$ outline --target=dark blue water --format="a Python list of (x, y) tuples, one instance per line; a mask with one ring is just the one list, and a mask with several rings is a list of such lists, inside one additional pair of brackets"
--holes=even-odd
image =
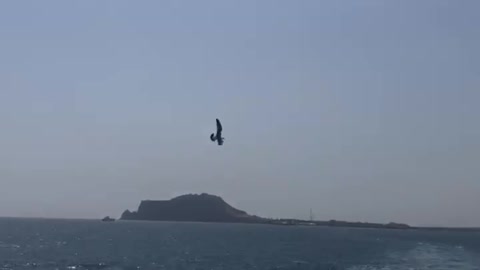
[(314, 227), (297, 227), (260, 225), (186, 223), (132, 222), (121, 221), (110, 223), (95, 221), (68, 220), (0, 219), (0, 269), (216, 269), (411, 269), (480, 269), (480, 232), (432, 232)]

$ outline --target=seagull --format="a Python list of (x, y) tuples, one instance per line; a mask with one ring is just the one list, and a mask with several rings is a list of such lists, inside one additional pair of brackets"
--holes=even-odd
[(222, 126), (219, 120), (220, 119), (216, 119), (216, 125), (217, 129), (216, 133), (217, 134), (213, 133), (210, 135), (210, 139), (214, 142), (217, 141), (218, 145), (223, 145), (224, 141), (224, 139), (221, 134), (222, 132)]

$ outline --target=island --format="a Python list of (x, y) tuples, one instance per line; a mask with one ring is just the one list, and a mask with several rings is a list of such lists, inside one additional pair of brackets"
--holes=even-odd
[(112, 218), (111, 218), (108, 216), (105, 217), (101, 220), (104, 222), (112, 222), (116, 220)]
[(142, 200), (137, 211), (131, 212), (127, 209), (121, 216), (120, 220), (142, 220), (165, 221), (184, 221), (215, 222), (246, 223), (256, 223), (265, 222), (262, 218), (248, 214), (244, 211), (236, 209), (225, 202), (221, 197), (204, 193), (200, 194), (192, 194), (184, 195), (168, 200)]
[(133, 211), (125, 210), (121, 216), (121, 220), (169, 221), (200, 222), (250, 223), (278, 225), (313, 226), (348, 227), (365, 228), (404, 229), (409, 229), (413, 228), (406, 224), (396, 223), (391, 222), (387, 224), (339, 221), (334, 220), (326, 221), (301, 220), (297, 219), (272, 219), (259, 217), (233, 207), (224, 201), (221, 197), (204, 193), (200, 194), (190, 194), (184, 195), (168, 200), (142, 200), (137, 211)]

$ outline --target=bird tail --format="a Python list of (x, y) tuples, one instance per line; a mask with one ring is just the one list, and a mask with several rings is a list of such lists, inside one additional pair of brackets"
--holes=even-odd
[(210, 136), (210, 139), (213, 141), (217, 140), (216, 139), (215, 135), (213, 132)]

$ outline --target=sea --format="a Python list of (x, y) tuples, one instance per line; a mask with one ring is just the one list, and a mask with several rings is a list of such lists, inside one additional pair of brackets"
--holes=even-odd
[(470, 231), (431, 231), (291, 226), (239, 224), (124, 221), (106, 222), (90, 220), (20, 219), (10, 218), (1, 218), (0, 223), (0, 269), (66, 269), (70, 270), (97, 269), (191, 269), (213, 270), (226, 269), (259, 269), (272, 270), (303, 269), (327, 270), (420, 269), (480, 269), (480, 232)]

